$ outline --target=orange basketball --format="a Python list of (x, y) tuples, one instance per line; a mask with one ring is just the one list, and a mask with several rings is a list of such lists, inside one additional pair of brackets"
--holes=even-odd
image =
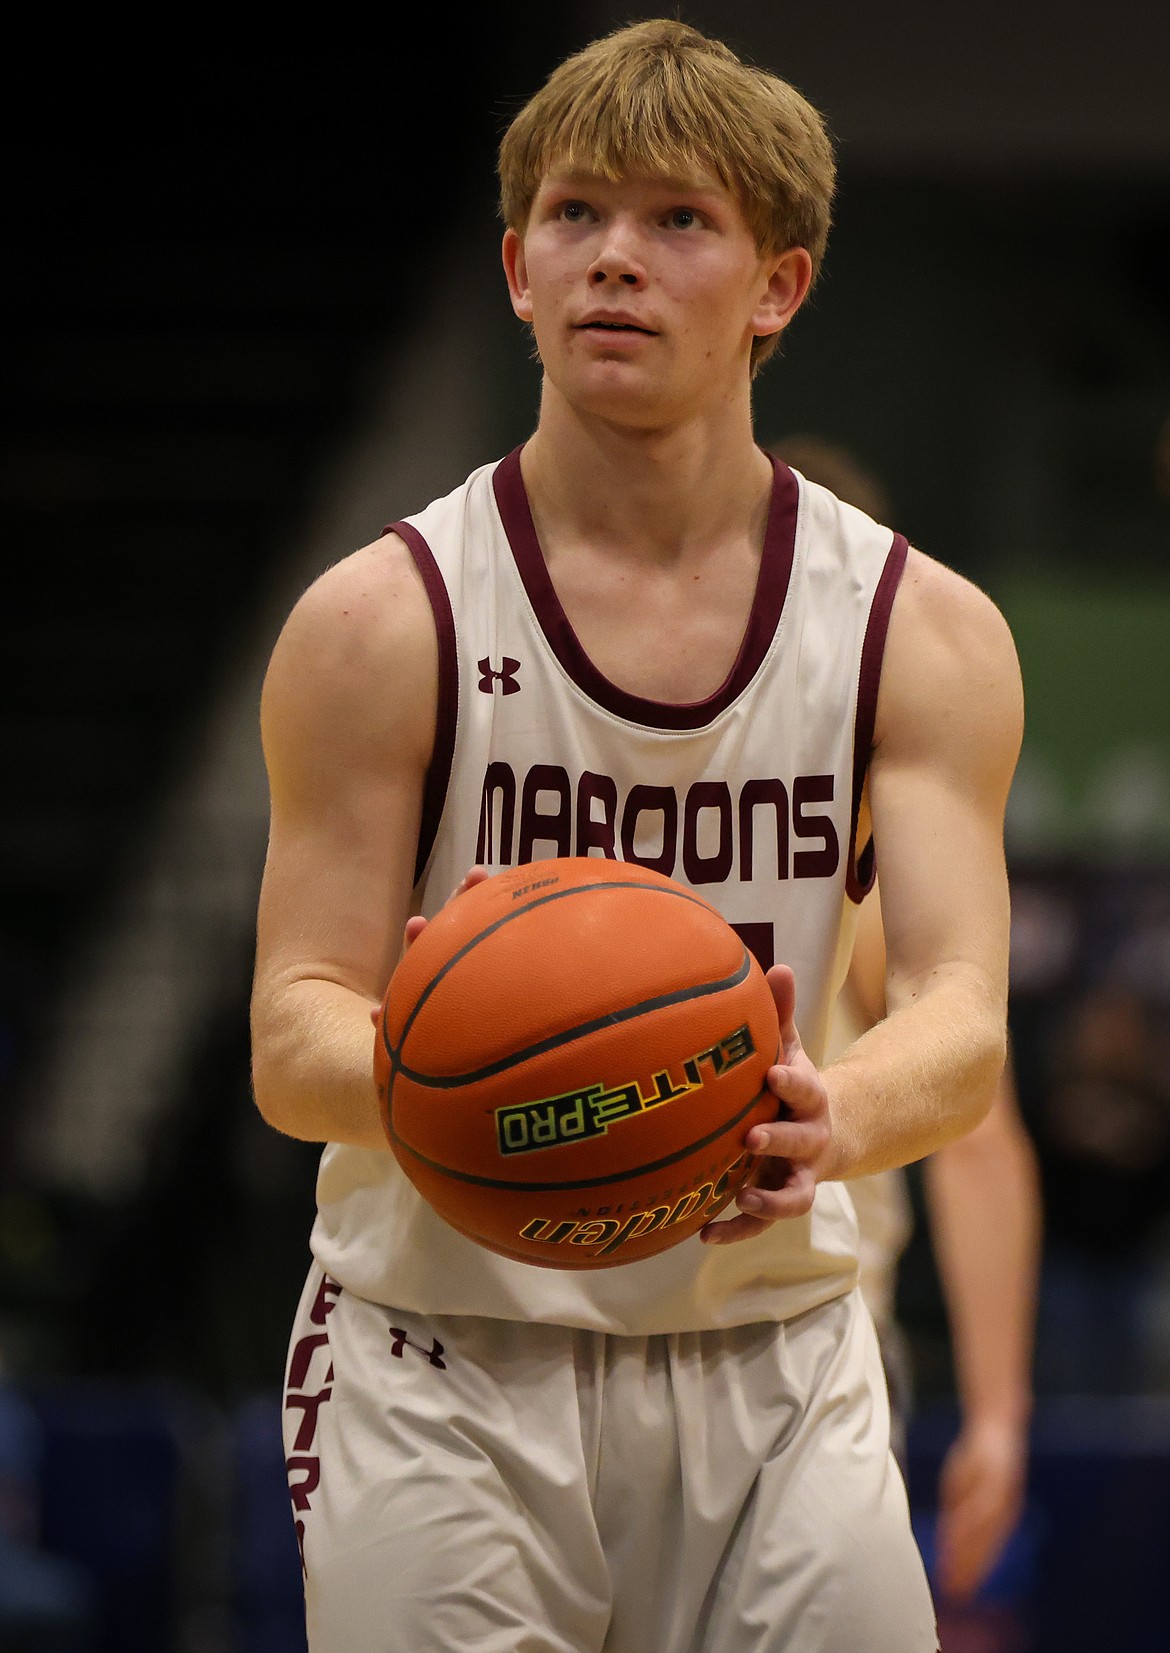
[(751, 1126), (777, 1117), (776, 1097), (765, 1087), (765, 1071), (777, 1060), (779, 1033), (775, 1004), (761, 968), (723, 917), (696, 893), (656, 872), (629, 863), (566, 857), (505, 870), (449, 901), (406, 952), (386, 989), (375, 1046), (375, 1071), (387, 1136), (400, 1165), (424, 1198), (454, 1228), (497, 1254), (548, 1267), (595, 1269), (644, 1259), (687, 1239), (729, 1203), (756, 1163), (743, 1144)]

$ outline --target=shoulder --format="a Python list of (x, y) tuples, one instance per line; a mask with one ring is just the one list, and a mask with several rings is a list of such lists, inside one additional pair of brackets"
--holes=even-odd
[(434, 628), (429, 599), (412, 555), (400, 537), (391, 533), (339, 561), (317, 577), (298, 599), (280, 631), (269, 666), (267, 683), (279, 683), (291, 672), (307, 672), (313, 679), (334, 672), (341, 681), (358, 676), (371, 667), (390, 666), (403, 655), (414, 658), (433, 651)]
[(313, 659), (352, 660), (355, 648), (361, 656), (409, 641), (413, 634), (428, 627), (430, 611), (425, 589), (410, 551), (397, 534), (389, 533), (329, 567), (310, 584), (295, 603), (282, 628), (271, 661), (275, 667), (285, 655), (307, 655)]
[(904, 730), (941, 728), (953, 741), (984, 731), (1015, 756), (1022, 733), (1023, 699), (1019, 660), (1007, 620), (992, 599), (969, 579), (911, 547), (891, 612), (878, 704), (877, 744)]
[(437, 675), (437, 642), (430, 600), (409, 549), (396, 534), (388, 534), (329, 567), (300, 595), (279, 632), (265, 676), (261, 700), (261, 722), (266, 750), (333, 742), (341, 748), (364, 741), (394, 740), (429, 749), (433, 728)]
[(1016, 654), (1006, 619), (992, 599), (968, 578), (911, 546), (894, 605), (891, 627), (913, 635), (921, 642), (932, 641), (978, 652), (989, 651), (1003, 660)]

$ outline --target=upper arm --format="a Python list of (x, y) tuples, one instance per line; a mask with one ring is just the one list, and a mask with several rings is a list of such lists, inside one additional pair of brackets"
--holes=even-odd
[(303, 595), (287, 620), (273, 651), (261, 698), (261, 729), (271, 802), (270, 836), (258, 913), (256, 991), (260, 1000), (279, 994), (282, 987), (304, 979), (330, 980), (371, 1000), (379, 1000), (401, 948), (403, 924), (408, 916), (424, 783), (433, 744), (437, 695), (437, 642), (429, 603), (408, 551), (393, 535), (327, 570)]
[(998, 1016), (1006, 1003), (1009, 909), (1003, 838), (1004, 811), (1022, 736), (1022, 689), (1016, 652), (1005, 620), (988, 597), (958, 574), (912, 551), (891, 616), (880, 690), (868, 791), (882, 894), (882, 913), (887, 955), (887, 999), (890, 1010), (912, 1001), (943, 974), (958, 969), (985, 987)]

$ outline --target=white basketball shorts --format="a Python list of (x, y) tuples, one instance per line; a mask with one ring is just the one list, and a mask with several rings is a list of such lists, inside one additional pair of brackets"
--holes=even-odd
[(474, 1317), (423, 1317), (382, 1307), (346, 1293), (313, 1265), (296, 1318), (286, 1377), (284, 1427), (290, 1489), (303, 1562), (309, 1653), (935, 1653), (934, 1607), (910, 1526), (904, 1483), (890, 1453), (886, 1392), (873, 1325), (857, 1291), (785, 1323), (640, 1338)]

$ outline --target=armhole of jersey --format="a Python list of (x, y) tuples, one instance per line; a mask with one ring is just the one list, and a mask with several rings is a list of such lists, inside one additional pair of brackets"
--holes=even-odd
[(455, 624), (449, 594), (433, 554), (423, 535), (409, 523), (400, 521), (389, 524), (382, 532), (397, 534), (407, 545), (424, 585), (434, 617), (438, 650), (438, 694), (433, 751), (424, 786), (414, 878), (416, 886), (421, 878), (435, 841), (450, 781), (458, 716), (458, 669)]
[(852, 901), (859, 904), (873, 886), (876, 876), (875, 854), (872, 835), (858, 853), (856, 838), (861, 799), (872, 752), (878, 693), (889, 621), (895, 595), (905, 567), (909, 544), (902, 535), (895, 535), (872, 601), (861, 652), (854, 735), (852, 808), (845, 892)]

